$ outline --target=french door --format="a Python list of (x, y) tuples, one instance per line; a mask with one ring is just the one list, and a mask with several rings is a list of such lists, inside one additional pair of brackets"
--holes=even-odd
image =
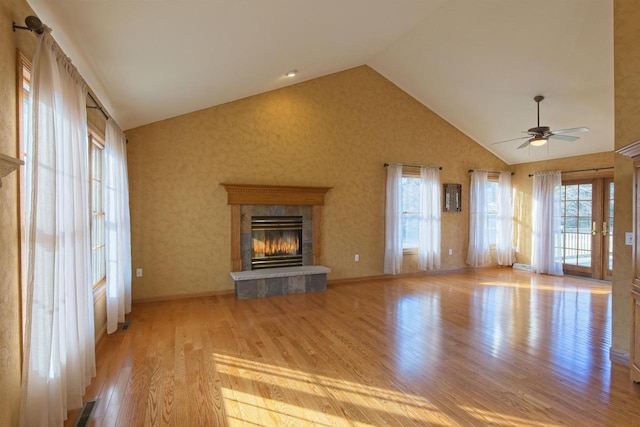
[(614, 184), (612, 178), (599, 178), (568, 181), (564, 179), (561, 191), (561, 197), (562, 217), (561, 221), (562, 233), (562, 246), (563, 269), (565, 273), (578, 275), (607, 280), (612, 280), (613, 270)]

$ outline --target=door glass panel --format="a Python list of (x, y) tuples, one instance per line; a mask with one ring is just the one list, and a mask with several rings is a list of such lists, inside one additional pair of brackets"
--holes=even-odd
[(607, 204), (608, 206), (608, 233), (607, 237), (608, 241), (607, 249), (608, 270), (613, 271), (613, 243), (614, 221), (614, 182), (609, 182), (608, 189), (608, 197), (609, 199)]
[(564, 185), (561, 194), (562, 215), (561, 224), (563, 235), (563, 263), (573, 265), (587, 267), (591, 267), (592, 217), (592, 184), (580, 184)]

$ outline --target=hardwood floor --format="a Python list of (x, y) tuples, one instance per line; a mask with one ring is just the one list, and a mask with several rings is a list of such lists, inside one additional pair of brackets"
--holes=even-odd
[[(640, 426), (640, 385), (629, 382), (629, 368), (610, 362), (611, 328), (611, 289), (609, 284), (573, 278), (559, 278), (506, 269), (484, 269), (475, 272), (391, 279), (331, 286), (326, 292), (238, 301), (228, 296), (139, 304), (134, 304), (129, 329), (103, 338), (97, 352), (98, 373), (87, 392), (84, 400), (99, 399), (89, 424), (99, 426), (175, 425), (184, 426), (418, 425), (585, 426)], [(66, 425), (72, 426), (75, 412)]]

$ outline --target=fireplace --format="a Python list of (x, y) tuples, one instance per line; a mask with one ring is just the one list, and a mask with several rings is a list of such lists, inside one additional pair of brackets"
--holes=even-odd
[(227, 201), (231, 209), (231, 239), (230, 243), (231, 263), (231, 271), (236, 272), (253, 270), (251, 263), (252, 253), (252, 246), (251, 219), (256, 216), (302, 216), (303, 223), (302, 230), (302, 266), (319, 266), (321, 262), (321, 221), (325, 195), (332, 187), (312, 187), (238, 184), (222, 183), (227, 193)]
[[(321, 247), (321, 214), (325, 195), (330, 187), (306, 187), (234, 184), (222, 184), (228, 194), (228, 203), (231, 207), (231, 276), (234, 281), (235, 295), (239, 299), (273, 296), (326, 290), (327, 282), (327, 274), (332, 271), (327, 267), (320, 265)], [(283, 264), (290, 267), (280, 268), (268, 268), (282, 266), (283, 257), (296, 264)], [(271, 234), (283, 243), (266, 243), (267, 238), (272, 241)], [(274, 262), (254, 264), (254, 261), (264, 261), (269, 257)], [(275, 218), (276, 224), (268, 224), (259, 220), (273, 221)]]
[(303, 216), (251, 216), (251, 238), (252, 242), (251, 253), (251, 269), (253, 270), (269, 268), (303, 266)]

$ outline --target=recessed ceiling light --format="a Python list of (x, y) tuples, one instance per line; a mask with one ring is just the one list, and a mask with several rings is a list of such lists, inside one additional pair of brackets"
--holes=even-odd
[(289, 71), (284, 75), (288, 77), (293, 77), (297, 74), (297, 70), (294, 69)]

